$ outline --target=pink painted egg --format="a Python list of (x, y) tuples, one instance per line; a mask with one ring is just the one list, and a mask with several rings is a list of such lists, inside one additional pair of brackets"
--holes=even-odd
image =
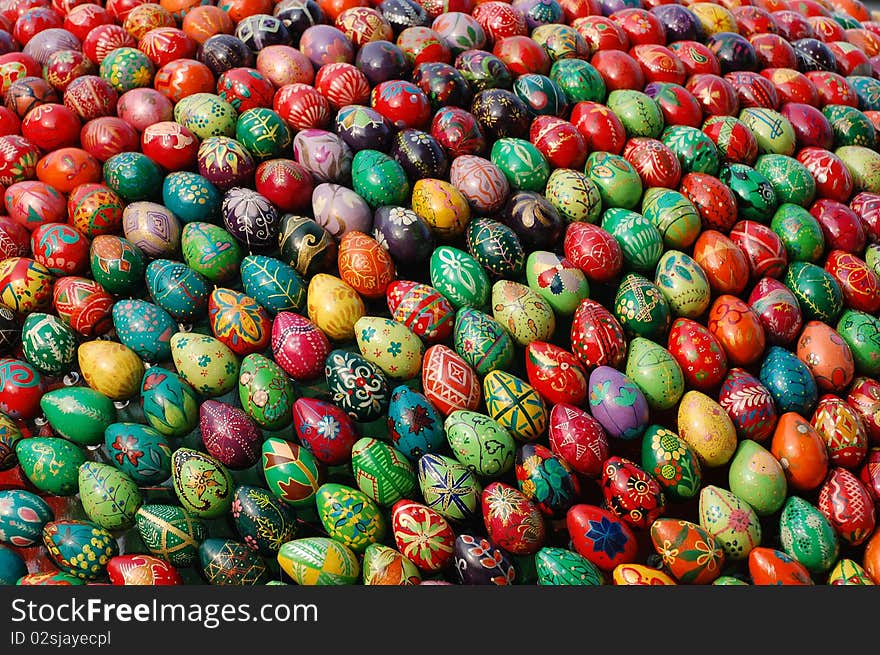
[(291, 312), (279, 312), (273, 321), (271, 333), (271, 346), (274, 359), (292, 379), (302, 382), (312, 380), (324, 374), (325, 361), (331, 349), (328, 337), (307, 318)]

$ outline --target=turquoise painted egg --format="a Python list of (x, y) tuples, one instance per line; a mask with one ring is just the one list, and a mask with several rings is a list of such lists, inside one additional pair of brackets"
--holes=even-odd
[(64, 439), (52, 437), (32, 437), (17, 441), (15, 449), (17, 457), (24, 475), (40, 491), (61, 496), (70, 496), (78, 491), (78, 468), (85, 460), (85, 455), (79, 446)]
[(435, 249), (430, 260), (430, 277), (432, 286), (445, 296), (455, 308), (468, 307), (483, 307), (489, 301), (490, 283), (486, 273), (474, 257), (459, 249), (447, 245)]
[(539, 439), (547, 430), (548, 414), (546, 405), (536, 390), (521, 379), (501, 370), (495, 370), (486, 375), (483, 382), (484, 396), (488, 415), (503, 427), (519, 442), (530, 442)]
[(771, 394), (780, 415), (791, 411), (796, 412), (805, 417), (810, 417), (817, 400), (817, 388), (816, 383), (808, 367), (793, 353), (778, 346), (771, 346), (767, 352), (760, 369), (759, 379)]
[(613, 309), (614, 315), (629, 336), (635, 335), (658, 341), (663, 341), (670, 325), (670, 309), (666, 297), (654, 283), (638, 273), (627, 273), (623, 278), (615, 294)]
[(365, 422), (375, 421), (386, 414), (389, 405), (390, 395), (387, 380), (381, 369), (357, 353), (337, 349), (330, 352), (325, 362), (325, 375), (328, 389), (332, 401), (356, 421)]
[(641, 390), (652, 410), (667, 410), (675, 406), (684, 394), (684, 379), (682, 370), (677, 361), (666, 348), (646, 338), (636, 337), (629, 343), (625, 373)]
[(589, 408), (592, 415), (604, 428), (609, 437), (627, 440), (639, 438), (645, 432), (649, 418), (649, 407), (644, 395), (635, 383), (617, 370), (608, 366), (599, 366), (590, 373), (589, 384)]
[(254, 353), (246, 356), (242, 361), (238, 381), (238, 392), (242, 407), (247, 414), (261, 427), (268, 430), (278, 430), (290, 425), (292, 418), (292, 407), (297, 396), (292, 383), (281, 368), (272, 360), (258, 353)]
[(424, 395), (405, 385), (401, 385), (392, 390), (387, 417), (388, 430), (393, 446), (412, 462), (416, 462), (424, 454), (438, 451), (445, 446), (445, 435), (441, 416)]
[(112, 464), (139, 486), (159, 485), (171, 476), (171, 459), (172, 451), (166, 438), (158, 431), (148, 426), (129, 422), (109, 424), (105, 433), (104, 444)]
[(354, 445), (351, 452), (351, 462), (356, 483), (359, 489), (377, 503), (388, 508), (402, 498), (411, 498), (416, 489), (416, 479), (413, 467), (401, 452), (387, 443), (374, 438), (365, 437), (358, 440)]
[(191, 432), (198, 423), (199, 398), (193, 388), (178, 374), (162, 367), (155, 366), (146, 370), (141, 383), (141, 401), (144, 417), (151, 426), (163, 435), (171, 437), (181, 437)]
[(709, 306), (711, 295), (708, 279), (704, 271), (694, 259), (685, 253), (675, 250), (668, 250), (658, 262), (655, 283), (665, 297), (671, 310), (675, 315), (690, 318), (696, 318), (703, 314)]
[(5, 546), (0, 546), (0, 584), (5, 585), (15, 585), (17, 581), (28, 574), (28, 569), (26, 563), (17, 552)]
[(712, 485), (703, 488), (700, 494), (698, 511), (700, 525), (716, 539), (730, 560), (747, 560), (752, 549), (761, 545), (762, 533), (759, 517), (750, 505), (728, 490)]
[(268, 314), (253, 298), (231, 289), (218, 287), (213, 290), (209, 298), (208, 313), (211, 330), (214, 336), (236, 354), (242, 356), (265, 350), (270, 344), (272, 322)]
[(663, 239), (665, 246), (670, 249), (685, 249), (692, 245), (699, 235), (701, 227), (701, 219), (699, 213), (689, 199), (678, 191), (657, 187), (653, 187), (646, 190), (642, 199), (641, 214), (653, 225), (657, 228)]
[(90, 521), (74, 520), (61, 520), (48, 522), (43, 528), (42, 539), (52, 561), (63, 571), (85, 580), (95, 580), (105, 573), (107, 564), (111, 558), (119, 554), (119, 548), (117, 542), (107, 530)]
[(116, 420), (117, 412), (112, 400), (91, 388), (75, 386), (77, 387), (62, 387), (45, 393), (40, 400), (40, 407), (54, 433), (77, 444), (91, 446), (102, 443), (105, 429)]
[(621, 207), (625, 209), (632, 209), (637, 205), (642, 195), (642, 183), (638, 174), (629, 162), (621, 156), (606, 152), (592, 152), (587, 159), (584, 172), (597, 188), (604, 207)]
[(513, 341), (508, 333), (497, 320), (479, 310), (463, 306), (456, 314), (454, 337), (455, 350), (479, 375), (484, 376), (491, 371), (508, 368), (513, 361), (514, 353)]
[(561, 548), (545, 546), (537, 552), (535, 558), (539, 585), (574, 586), (572, 585), (587, 586), (601, 585), (604, 583), (601, 571), (591, 562), (577, 553)]
[(243, 543), (228, 539), (214, 538), (208, 538), (201, 543), (198, 550), (200, 567), (203, 575), (207, 582), (212, 585), (250, 586), (264, 584), (268, 581), (267, 569), (263, 560), (251, 549)]
[(222, 195), (213, 184), (204, 177), (196, 173), (181, 171), (170, 173), (164, 180), (162, 190), (163, 204), (170, 210), (184, 223), (199, 221), (210, 222), (218, 218), (222, 199)]
[(170, 342), (172, 335), (178, 331), (178, 324), (167, 311), (155, 304), (137, 299), (121, 299), (114, 304), (112, 312), (113, 324), (120, 342), (136, 353), (141, 359), (151, 362), (168, 361), (171, 356)]
[(200, 518), (216, 518), (222, 516), (230, 509), (233, 497), (234, 483), (228, 470), (215, 457), (187, 448), (179, 448), (172, 454), (172, 478), (174, 491), (182, 505), (187, 511)]
[(196, 321), (204, 315), (207, 309), (209, 290), (207, 279), (185, 264), (165, 259), (156, 259), (147, 266), (146, 279), (150, 295), (155, 303), (165, 310), (177, 321), (186, 322)]
[(296, 517), (294, 511), (284, 503), (274, 497), (265, 489), (243, 484), (236, 489), (231, 509), (231, 516), (237, 532), (247, 547), (263, 556), (271, 556), (277, 553), (283, 544), (295, 538), (297, 530)]
[(318, 537), (296, 539), (285, 544), (280, 549), (277, 557), (279, 565), (296, 584), (306, 586), (349, 585), (355, 583), (360, 575), (360, 564), (355, 554), (343, 544), (328, 538)]
[(701, 491), (702, 473), (698, 457), (691, 447), (674, 432), (658, 425), (651, 425), (646, 430), (642, 439), (641, 458), (641, 467), (658, 482), (663, 492), (669, 499), (682, 501), (694, 498)]
[(839, 540), (837, 534), (825, 516), (814, 506), (807, 501), (797, 496), (790, 496), (783, 507), (779, 520), (780, 542), (784, 551), (813, 573), (827, 573), (836, 562), (839, 552)]
[(485, 415), (467, 410), (456, 410), (445, 419), (444, 428), (448, 442), (456, 459), (478, 475), (485, 477), (498, 477), (512, 470), (514, 464), (515, 442), (506, 429), (496, 421)]
[(176, 368), (181, 377), (204, 396), (213, 397), (221, 395), (233, 389), (238, 379), (239, 369), (239, 362), (235, 354), (224, 344), (213, 337), (192, 333), (177, 332), (171, 339), (172, 357)]
[(613, 236), (620, 246), (625, 265), (628, 269), (645, 274), (654, 271), (658, 262), (664, 251), (663, 237), (657, 227), (640, 214), (626, 209), (618, 208), (609, 208), (602, 215), (601, 227)]
[(97, 235), (90, 245), (90, 267), (93, 278), (98, 283), (107, 291), (116, 295), (125, 295), (133, 292), (141, 286), (146, 265), (144, 254), (138, 247), (123, 237), (112, 235)]
[(245, 293), (253, 298), (264, 308), (272, 314), (285, 311), (303, 314), (306, 308), (306, 285), (299, 273), (291, 266), (275, 258), (261, 255), (248, 255), (241, 261), (240, 274)]
[(75, 332), (57, 316), (38, 312), (33, 312), (26, 317), (21, 329), (21, 345), (24, 356), (36, 369), (45, 374), (62, 375), (71, 369), (76, 358), (77, 341)]
[(362, 554), (370, 544), (380, 542), (384, 539), (387, 528), (387, 523), (381, 511), (371, 498), (361, 491), (344, 485), (327, 483), (317, 490), (316, 501), (319, 517), (328, 535), (333, 539), (346, 546), (356, 553)]
[(567, 168), (558, 168), (551, 173), (544, 192), (546, 198), (566, 222), (583, 222), (596, 223), (601, 215), (602, 207), (602, 200), (597, 186), (588, 176), (579, 171)]
[(204, 523), (182, 507), (158, 504), (143, 504), (136, 513), (136, 523), (139, 536), (149, 552), (177, 567), (187, 568), (197, 559), (199, 545), (208, 536)]
[(470, 222), (467, 228), (466, 235), (467, 248), (470, 253), (492, 278), (496, 279), (503, 278), (515, 279), (520, 277), (524, 266), (525, 256), (522, 244), (515, 231), (507, 225), (487, 217), (480, 217)]
[(525, 346), (534, 341), (548, 341), (554, 334), (556, 323), (555, 314), (547, 301), (527, 286), (510, 280), (499, 280), (493, 285), (491, 299), (492, 310), (494, 318), (510, 335), (517, 344)]
[(401, 323), (381, 317), (365, 316), (357, 320), (354, 327), (358, 347), (364, 358), (376, 365), (391, 379), (410, 379), (419, 375), (424, 351), (424, 344), (411, 330)]
[(535, 503), (543, 514), (555, 518), (560, 518), (571, 508), (579, 494), (579, 483), (568, 464), (549, 449), (539, 444), (528, 443), (520, 447), (517, 452), (515, 466), (516, 478), (520, 491), (528, 498)]
[(126, 530), (134, 525), (136, 512), (142, 503), (142, 498), (135, 482), (127, 475), (113, 466), (87, 460), (80, 466), (78, 478), (79, 494), (83, 508), (89, 518), (104, 529), (111, 531)]
[(200, 221), (189, 223), (182, 229), (181, 244), (184, 261), (190, 268), (214, 283), (228, 282), (236, 277), (244, 253), (235, 238), (226, 230), (216, 225)]
[(482, 489), (476, 477), (465, 465), (451, 458), (439, 454), (427, 453), (418, 460), (418, 481), (426, 506), (450, 521), (461, 523), (472, 520), (478, 516)]
[(307, 507), (313, 504), (316, 491), (324, 481), (325, 470), (322, 464), (304, 447), (280, 438), (270, 437), (262, 443), (262, 466), (265, 479), (271, 492), (286, 503), (295, 507)]
[(43, 528), (47, 522), (54, 520), (54, 513), (50, 506), (40, 497), (28, 491), (16, 489), (0, 490), (0, 541), (16, 547), (27, 547), (38, 543), (41, 539)]
[(533, 251), (526, 261), (526, 275), (529, 287), (549, 304), (555, 313), (564, 316), (572, 315), (582, 300), (588, 298), (590, 292), (589, 283), (584, 273), (569, 260), (564, 257), (548, 251)]

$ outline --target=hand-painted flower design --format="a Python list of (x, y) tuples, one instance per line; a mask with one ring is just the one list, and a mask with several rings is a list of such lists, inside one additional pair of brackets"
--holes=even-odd
[(128, 436), (123, 439), (123, 435), (118, 435), (111, 447), (118, 452), (113, 456), (121, 466), (127, 458), (132, 466), (138, 466), (139, 459), (144, 455), (144, 452), (137, 449), (137, 439), (132, 436)]
[(589, 528), (585, 534), (586, 539), (590, 540), (593, 544), (593, 548), (594, 552), (601, 552), (606, 555), (609, 559), (614, 559), (626, 550), (627, 541), (627, 537), (619, 524), (604, 517), (597, 521), (589, 520)]

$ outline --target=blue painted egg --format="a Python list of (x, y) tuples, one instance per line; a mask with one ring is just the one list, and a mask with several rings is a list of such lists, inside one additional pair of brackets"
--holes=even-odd
[(45, 524), (54, 519), (54, 512), (44, 500), (35, 494), (24, 490), (14, 489), (0, 491), (0, 541), (16, 547), (27, 547), (39, 542), (41, 538), (43, 528)]
[(303, 314), (306, 308), (306, 286), (300, 274), (292, 267), (275, 258), (261, 255), (248, 255), (241, 262), (241, 278), (245, 293), (256, 300), (259, 304), (272, 314), (283, 311), (287, 311)]
[(649, 406), (643, 393), (633, 381), (612, 367), (599, 366), (591, 373), (589, 381), (589, 409), (594, 418), (599, 421), (609, 436), (629, 440), (642, 436), (649, 422)]
[(190, 172), (172, 172), (165, 178), (162, 191), (164, 205), (170, 210), (184, 223), (196, 221), (203, 221), (210, 222), (218, 217), (222, 199), (222, 195), (212, 183), (204, 177), (198, 174)]
[(151, 362), (167, 361), (171, 356), (170, 339), (178, 330), (178, 324), (167, 311), (152, 303), (136, 299), (124, 299), (115, 303), (112, 312), (113, 323), (120, 342), (135, 352), (141, 359)]
[(791, 411), (796, 412), (809, 419), (817, 401), (817, 385), (808, 367), (793, 353), (779, 346), (773, 346), (769, 350), (762, 364), (759, 374), (760, 381), (770, 392), (780, 415)]
[(171, 449), (166, 438), (154, 428), (136, 423), (121, 422), (112, 424), (105, 430), (105, 446), (112, 465), (127, 475), (139, 486), (158, 484), (168, 479), (171, 474)]
[(73, 520), (51, 521), (45, 525), (43, 531), (43, 542), (52, 561), (63, 571), (82, 579), (94, 580), (104, 574), (107, 564), (111, 558), (119, 554), (118, 544), (110, 532), (90, 521)]
[(22, 577), (28, 573), (27, 567), (24, 561), (18, 553), (9, 548), (4, 546), (0, 546), (0, 585), (14, 585)]
[(193, 388), (178, 374), (162, 367), (154, 366), (146, 371), (141, 383), (141, 400), (144, 417), (151, 426), (163, 435), (173, 437), (182, 437), (194, 429), (199, 419), (199, 398)]
[(388, 431), (394, 446), (398, 450), (412, 462), (416, 462), (423, 454), (440, 451), (444, 446), (446, 441), (442, 418), (425, 396), (405, 385), (401, 385), (392, 390), (387, 417)]
[(330, 352), (325, 363), (325, 376), (332, 401), (357, 421), (364, 422), (374, 421), (386, 414), (390, 400), (387, 380), (379, 368), (357, 353), (337, 349)]
[(175, 320), (183, 322), (192, 322), (203, 316), (206, 312), (210, 290), (206, 279), (194, 270), (182, 263), (164, 259), (158, 259), (147, 265), (146, 278), (150, 294), (155, 303), (168, 312)]

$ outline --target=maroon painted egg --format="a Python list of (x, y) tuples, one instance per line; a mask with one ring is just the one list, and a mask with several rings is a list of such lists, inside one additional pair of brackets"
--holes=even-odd
[(709, 312), (707, 326), (709, 330), (718, 340), (725, 352), (729, 363), (735, 366), (747, 366), (757, 361), (763, 353), (766, 343), (764, 331), (759, 319), (747, 304), (733, 295), (726, 294), (716, 297)]
[(89, 255), (90, 243), (87, 237), (70, 225), (63, 223), (47, 223), (36, 228), (31, 235), (31, 248), (34, 260), (46, 267), (49, 271), (58, 276), (77, 275), (83, 272), (89, 264)]
[(807, 168), (815, 182), (816, 198), (825, 198), (841, 202), (846, 202), (852, 193), (854, 184), (852, 175), (841, 159), (826, 149), (810, 147), (801, 149), (797, 154), (796, 159)]
[(108, 332), (112, 327), (111, 311), (115, 299), (96, 282), (82, 277), (71, 276), (60, 278), (53, 287), (53, 304), (59, 317), (78, 333), (86, 337), (100, 336)]
[(843, 203), (823, 198), (815, 201), (810, 208), (810, 212), (817, 220), (822, 230), (825, 241), (826, 250), (830, 251), (839, 249), (851, 253), (859, 253), (863, 251), (866, 243), (866, 237), (862, 223), (854, 211)]
[(637, 137), (628, 140), (623, 152), (623, 157), (631, 164), (638, 174), (645, 188), (656, 187), (674, 188), (678, 186), (681, 175), (681, 165), (675, 153), (662, 142), (656, 139), (641, 137)]
[(873, 533), (876, 523), (876, 516), (874, 502), (869, 492), (856, 476), (844, 468), (834, 468), (820, 490), (817, 506), (843, 541), (853, 546), (859, 546)]
[(299, 382), (310, 381), (324, 374), (325, 361), (331, 349), (327, 336), (313, 323), (306, 317), (290, 312), (279, 312), (272, 323), (271, 336), (271, 346), (274, 359), (289, 376)]
[(820, 398), (810, 423), (825, 444), (830, 465), (853, 469), (861, 464), (868, 451), (868, 438), (858, 414), (845, 402), (836, 396), (827, 394)]
[(864, 465), (861, 469), (859, 475), (860, 480), (871, 495), (875, 502), (880, 501), (880, 448), (872, 448), (869, 452)]
[(594, 505), (578, 504), (569, 509), (566, 518), (566, 525), (574, 549), (582, 556), (604, 571), (609, 572), (619, 565), (636, 561), (639, 551), (639, 546), (635, 535), (630, 527), (613, 513)]
[(787, 345), (793, 342), (800, 332), (802, 324), (802, 314), (798, 301), (791, 291), (781, 282), (774, 278), (764, 277), (757, 282), (749, 296), (748, 303), (752, 310), (757, 316), (763, 327), (769, 345)]
[(620, 274), (623, 264), (623, 258), (620, 246), (611, 234), (597, 225), (583, 222), (570, 223), (566, 231), (563, 246), (565, 257), (581, 270), (591, 282), (608, 283)]
[(541, 341), (533, 341), (527, 345), (525, 354), (527, 375), (530, 383), (549, 404), (566, 403), (578, 406), (583, 404), (586, 399), (588, 390), (587, 378), (577, 358), (571, 353), (555, 345)]
[(719, 405), (725, 410), (732, 421), (740, 438), (761, 442), (769, 438), (773, 433), (778, 419), (778, 415), (770, 391), (756, 378), (742, 368), (731, 368), (724, 380), (718, 398)]
[(828, 149), (832, 148), (834, 143), (834, 133), (828, 120), (819, 109), (807, 104), (795, 102), (788, 102), (782, 106), (780, 112), (789, 122), (794, 130), (797, 146), (801, 148), (806, 147), (816, 147)]
[(7, 216), (0, 216), (0, 258), (6, 259), (9, 258), (22, 257), (28, 254), (30, 243), (30, 232), (24, 227)]
[(852, 309), (874, 314), (880, 311), (880, 277), (861, 259), (855, 255), (841, 250), (834, 250), (829, 253), (825, 263), (825, 270), (833, 276), (840, 286), (846, 305)]
[(727, 356), (718, 339), (704, 326), (690, 319), (678, 318), (673, 322), (668, 336), (667, 349), (680, 366), (687, 385), (691, 388), (702, 391), (708, 391), (719, 385), (723, 380), (728, 368)]
[(766, 225), (750, 220), (744, 220), (735, 224), (729, 234), (729, 238), (741, 248), (748, 260), (752, 281), (765, 277), (780, 278), (785, 271), (788, 263), (786, 250), (779, 236)]
[(359, 435), (352, 419), (342, 409), (331, 403), (313, 398), (299, 398), (293, 405), (293, 425), (300, 442), (316, 459), (330, 466), (340, 465), (350, 461), (352, 449)]
[(106, 568), (110, 583), (114, 585), (145, 585), (150, 586), (181, 585), (185, 583), (176, 568), (163, 559), (145, 554), (126, 554), (112, 557), (107, 563)]
[(616, 456), (605, 461), (601, 480), (602, 492), (608, 509), (631, 527), (638, 529), (646, 529), (665, 511), (665, 497), (659, 483), (643, 469), (628, 459)]
[(389, 284), (386, 291), (386, 298), (389, 310), (394, 320), (404, 325), (420, 338), (429, 343), (444, 341), (451, 335), (454, 326), (455, 310), (446, 298), (432, 287), (412, 281), (398, 280)]
[(216, 288), (210, 295), (208, 306), (208, 315), (213, 335), (238, 355), (244, 355), (261, 352), (267, 348), (270, 341), (272, 321), (267, 311), (248, 295), (226, 288)]
[(621, 366), (626, 354), (626, 342), (622, 327), (615, 317), (602, 305), (592, 299), (585, 299), (579, 306), (574, 315), (570, 332), (570, 339), (573, 352), (588, 370), (601, 365), (616, 367)]
[(820, 390), (838, 392), (842, 392), (852, 381), (855, 366), (850, 348), (837, 331), (821, 321), (810, 321), (805, 326), (797, 342), (796, 355), (805, 364), (812, 374)]
[(532, 123), (530, 130), (529, 139), (553, 168), (565, 168), (580, 169), (584, 164), (587, 152), (584, 138), (573, 124), (555, 116), (539, 116)]
[[(865, 192), (861, 192), (854, 197), (850, 203), (850, 207), (857, 215), (861, 219), (867, 239), (870, 243), (877, 243), (880, 239), (880, 194)], [(836, 198), (842, 202), (847, 199)]]
[(482, 515), (488, 536), (495, 543), (506, 551), (515, 555), (532, 555), (543, 546), (546, 538), (546, 529), (543, 516), (534, 503), (515, 487), (499, 482), (492, 482), (483, 490), (481, 498)]
[(862, 421), (871, 444), (880, 447), (880, 382), (874, 379), (866, 377), (859, 377), (854, 380), (846, 399), (847, 403), (856, 411)]
[(21, 360), (12, 358), (1, 358), (0, 363), (0, 411), (13, 419), (32, 419), (40, 413), (40, 400), (46, 388), (45, 382), (39, 372), (29, 364)]
[(202, 403), (199, 413), (199, 425), (203, 442), (208, 453), (229, 468), (238, 470), (250, 467), (257, 462), (261, 454), (262, 435), (253, 421), (243, 410), (219, 401), (209, 399)]
[(602, 466), (609, 454), (608, 438), (602, 425), (586, 411), (566, 403), (559, 403), (554, 406), (550, 413), (549, 422), (549, 441), (552, 451), (561, 458), (577, 473), (590, 477), (598, 477), (602, 471)]

